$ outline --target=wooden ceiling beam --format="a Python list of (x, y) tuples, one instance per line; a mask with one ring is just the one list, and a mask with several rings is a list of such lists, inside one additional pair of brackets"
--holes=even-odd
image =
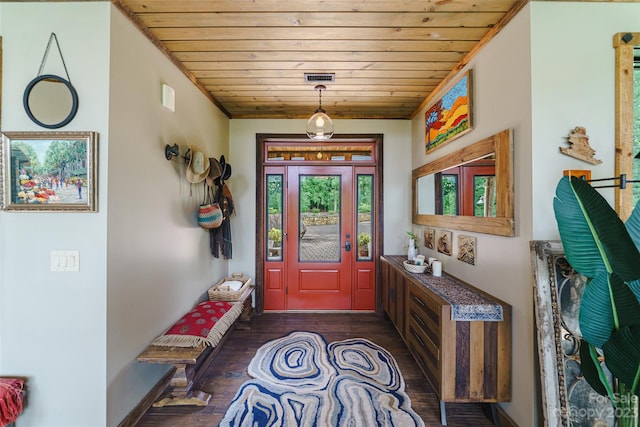
[(184, 13), (140, 13), (138, 17), (146, 27), (151, 29), (159, 27), (228, 27), (407, 27), (426, 28), (449, 27), (474, 27), (489, 28), (502, 17), (503, 12), (488, 12), (466, 13), (445, 12), (441, 13), (425, 12), (416, 13), (412, 12), (390, 12), (386, 13), (366, 12), (329, 12), (325, 13), (311, 12), (234, 12), (226, 13), (186, 12)]
[(290, 0), (215, 0), (130, 0), (126, 2), (134, 13), (166, 13), (174, 11), (178, 8), (193, 12), (241, 12), (250, 10), (256, 12), (280, 12), (294, 10), (312, 12), (328, 12), (340, 11), (344, 12), (361, 11), (391, 12), (396, 11), (421, 12), (505, 12), (510, 8), (510, 3), (503, 0), (449, 0), (445, 1), (437, 0), (404, 0), (400, 1), (380, 0), (334, 0), (312, 1)]

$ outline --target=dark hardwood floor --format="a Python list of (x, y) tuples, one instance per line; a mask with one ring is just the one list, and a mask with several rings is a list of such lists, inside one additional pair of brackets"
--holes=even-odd
[[(417, 366), (403, 341), (389, 320), (371, 313), (266, 313), (252, 318), (247, 329), (242, 329), (242, 324), (233, 331), (208, 370), (202, 377), (196, 388), (214, 394), (207, 407), (186, 406), (176, 407), (150, 408), (136, 425), (140, 427), (179, 426), (217, 426), (238, 389), (249, 377), (246, 372), (249, 362), (259, 347), (267, 341), (280, 337), (296, 330), (316, 332), (322, 334), (328, 342), (357, 337), (366, 338), (383, 347), (393, 354), (400, 368), (406, 384), (406, 390), (411, 400), (412, 407), (421, 417), (427, 426), (440, 426), (439, 402), (433, 390)], [(475, 426), (473, 427), (493, 426), (486, 414), (486, 405), (471, 403), (447, 403), (447, 424), (452, 427)]]

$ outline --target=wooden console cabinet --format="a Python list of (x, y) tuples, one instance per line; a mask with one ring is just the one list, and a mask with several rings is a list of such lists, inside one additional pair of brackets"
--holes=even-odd
[(498, 402), (511, 400), (511, 306), (488, 294), (449, 275), (437, 278), (427, 274), (416, 274), (407, 272), (402, 265), (405, 256), (382, 256), (381, 260), (382, 286), (382, 298), (385, 311), (400, 333), (414, 358), (440, 399), (441, 423), (446, 426), (445, 402)]

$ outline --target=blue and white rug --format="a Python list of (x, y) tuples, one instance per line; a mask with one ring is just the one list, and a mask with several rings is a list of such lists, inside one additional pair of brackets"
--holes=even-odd
[(425, 424), (411, 408), (410, 400), (404, 390), (405, 384), (396, 362), (389, 352), (370, 341), (360, 338), (339, 341), (328, 344), (322, 335), (309, 332), (293, 332), (287, 336), (268, 342), (258, 349), (248, 368), (248, 373), (255, 379), (245, 382), (235, 396), (220, 425), (233, 427), (250, 426), (305, 426), (325, 427), (330, 426), (369, 427), (376, 426), (421, 427)]

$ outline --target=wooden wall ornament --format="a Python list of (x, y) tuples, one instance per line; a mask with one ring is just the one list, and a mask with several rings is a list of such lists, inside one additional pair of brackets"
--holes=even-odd
[(559, 147), (561, 152), (568, 155), (595, 165), (602, 163), (602, 160), (596, 159), (594, 158), (595, 152), (589, 145), (589, 138), (586, 133), (586, 129), (583, 127), (577, 126), (569, 133), (568, 139), (569, 147)]

